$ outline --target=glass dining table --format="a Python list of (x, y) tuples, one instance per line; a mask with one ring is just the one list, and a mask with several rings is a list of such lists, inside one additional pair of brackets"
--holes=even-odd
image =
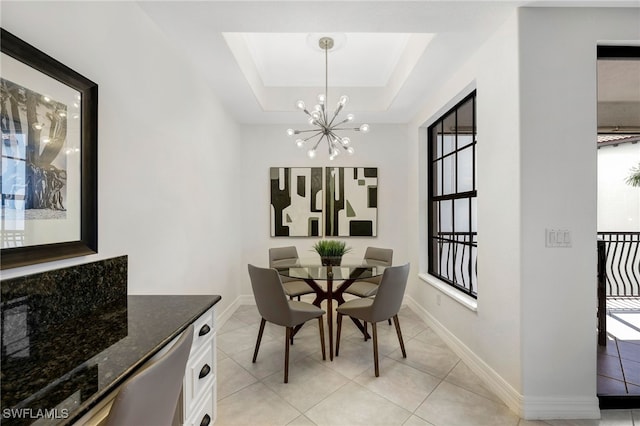
[[(347, 261), (338, 266), (328, 266), (320, 265), (318, 261), (309, 261), (301, 260), (289, 266), (280, 266), (276, 268), (281, 276), (304, 281), (315, 291), (316, 297), (312, 303), (319, 307), (326, 299), (327, 307), (327, 322), (329, 338), (329, 350), (330, 360), (333, 360), (334, 349), (333, 324), (333, 299), (339, 304), (345, 303), (344, 294), (345, 290), (356, 281), (383, 275), (385, 266), (365, 261)], [(367, 339), (368, 334), (364, 325), (357, 320), (351, 319)], [(298, 326), (294, 331), (295, 332), (302, 326)], [(334, 282), (339, 283), (334, 288)]]

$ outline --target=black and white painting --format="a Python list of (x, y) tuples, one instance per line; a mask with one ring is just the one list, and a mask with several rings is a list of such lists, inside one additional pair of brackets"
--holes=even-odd
[(377, 193), (378, 177), (377, 168), (371, 168), (327, 167), (326, 175), (325, 236), (362, 236), (375, 237), (377, 233)]
[(0, 123), (2, 131), (2, 204), (4, 217), (16, 216), (16, 212), (25, 211), (25, 219), (66, 219), (66, 190), (67, 162), (63, 150), (66, 144), (68, 111), (67, 105), (8, 80), (0, 77)]
[(321, 231), (323, 210), (322, 167), (298, 167), (286, 168), (271, 167), (270, 171), (271, 217), (271, 236), (277, 237), (284, 236), (296, 237), (321, 236)]
[[(63, 85), (57, 85), (33, 89), (4, 76), (11, 73), (12, 67), (5, 68), (5, 63), (11, 60), (3, 56), (3, 76), (0, 80), (0, 125), (2, 133), (2, 172), (1, 176), (3, 237), (2, 248), (57, 242), (62, 233), (68, 232), (79, 238), (79, 217), (68, 213), (78, 210), (80, 193), (69, 190), (68, 181), (78, 182), (80, 175), (78, 154), (79, 150), (80, 122), (79, 111), (80, 93)], [(62, 227), (52, 225), (51, 220)]]
[(0, 181), (1, 199), (0, 224), (2, 257), (0, 265), (3, 269), (94, 253), (97, 249), (97, 85), (63, 64), (8, 32), (0, 28), (1, 54), (0, 89), (1, 170)]

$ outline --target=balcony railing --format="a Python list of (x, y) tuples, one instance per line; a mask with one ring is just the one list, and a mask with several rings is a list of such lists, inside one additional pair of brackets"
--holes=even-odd
[(442, 232), (432, 239), (436, 250), (437, 259), (432, 265), (431, 273), (461, 291), (476, 299), (477, 297), (477, 232)]
[(598, 254), (598, 339), (600, 345), (606, 345), (606, 323), (607, 299), (611, 300), (640, 299), (640, 232), (598, 232), (598, 242), (597, 246)]
[(604, 273), (606, 294), (607, 297), (640, 297), (640, 232), (598, 232), (599, 241), (603, 242), (605, 253)]

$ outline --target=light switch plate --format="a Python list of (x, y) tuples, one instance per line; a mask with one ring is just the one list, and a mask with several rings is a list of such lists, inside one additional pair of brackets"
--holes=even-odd
[(572, 243), (571, 231), (566, 229), (545, 229), (545, 246), (549, 248), (570, 248)]

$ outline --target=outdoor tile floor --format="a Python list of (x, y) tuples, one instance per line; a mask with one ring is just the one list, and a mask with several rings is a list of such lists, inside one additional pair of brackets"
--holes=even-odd
[[(616, 309), (609, 306), (607, 318), (607, 330), (608, 338), (606, 346), (598, 346), (598, 395), (640, 395), (640, 309)], [(640, 420), (635, 421), (640, 425)]]
[(374, 378), (371, 341), (365, 342), (351, 321), (344, 321), (339, 357), (322, 361), (316, 320), (307, 323), (298, 334), (292, 347), (288, 384), (283, 384), (284, 328), (270, 324), (266, 327), (257, 362), (251, 362), (260, 319), (255, 306), (241, 306), (218, 332), (217, 342), (218, 352), (218, 410), (216, 426), (246, 425), (336, 425), (355, 426), (359, 425), (454, 426), (500, 426), (546, 426), (635, 426), (640, 426), (640, 410), (602, 410), (602, 420), (569, 420), (525, 421), (510, 411), (416, 314), (404, 306), (399, 315), (408, 357), (402, 358), (394, 328), (384, 323), (379, 324), (380, 377)]

